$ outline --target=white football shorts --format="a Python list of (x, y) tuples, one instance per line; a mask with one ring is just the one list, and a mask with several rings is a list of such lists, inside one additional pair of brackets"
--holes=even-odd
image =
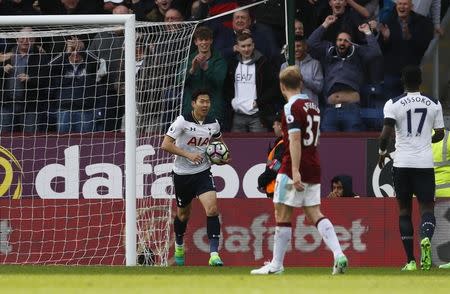
[(294, 188), (293, 184), (293, 180), (285, 174), (278, 174), (276, 180), (275, 184), (275, 188), (273, 200), (274, 203), (281, 203), (289, 206), (296, 207), (305, 207), (319, 205), (321, 202), (320, 188), (320, 184), (312, 184), (304, 183), (305, 187), (304, 191), (298, 191)]

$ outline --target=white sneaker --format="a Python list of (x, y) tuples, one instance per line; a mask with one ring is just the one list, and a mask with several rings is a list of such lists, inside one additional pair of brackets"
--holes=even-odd
[(251, 271), (250, 273), (253, 275), (259, 275), (278, 274), (282, 274), (284, 271), (284, 267), (282, 266), (279, 268), (274, 268), (270, 262), (266, 262), (265, 265), (260, 268), (252, 270)]
[(339, 274), (343, 274), (348, 266), (348, 261), (345, 255), (340, 255), (342, 256), (337, 257), (334, 263), (333, 270), (332, 274), (334, 275)]

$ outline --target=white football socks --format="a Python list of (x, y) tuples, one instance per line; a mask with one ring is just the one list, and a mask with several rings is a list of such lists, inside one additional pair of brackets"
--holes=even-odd
[(338, 239), (333, 226), (331, 222), (326, 218), (322, 218), (317, 225), (317, 228), (325, 243), (328, 247), (333, 253), (335, 259), (343, 254), (342, 250), (339, 243)]
[(281, 268), (283, 265), (284, 257), (288, 247), (289, 243), (291, 240), (292, 232), (292, 228), (290, 227), (284, 227), (276, 226), (275, 231), (274, 239), (273, 258), (271, 262), (272, 266), (276, 268), (277, 269)]

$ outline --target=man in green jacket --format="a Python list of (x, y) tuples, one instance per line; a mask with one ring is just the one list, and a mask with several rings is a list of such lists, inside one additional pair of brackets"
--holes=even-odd
[(193, 92), (199, 89), (208, 89), (211, 96), (211, 104), (210, 115), (218, 119), (222, 129), (229, 130), (229, 122), (226, 121), (226, 104), (222, 92), (227, 70), (227, 64), (219, 52), (212, 50), (211, 46), (213, 42), (213, 31), (207, 27), (198, 27), (194, 34), (194, 42), (197, 48), (189, 57), (187, 74), (184, 91), (183, 104), (183, 113), (189, 113), (191, 110), (191, 97)]

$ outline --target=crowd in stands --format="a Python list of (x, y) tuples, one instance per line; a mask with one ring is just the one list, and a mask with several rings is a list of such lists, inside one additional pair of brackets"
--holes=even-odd
[[(431, 40), (444, 34), (440, 21), (447, 7), (441, 7), (441, 0), (315, 0), (295, 1), (295, 62), (300, 68), (304, 81), (304, 93), (320, 105), (322, 116), (321, 131), (355, 132), (381, 129), (382, 108), (386, 100), (403, 93), (400, 78), (401, 69), (407, 65), (419, 65)], [(0, 39), (0, 87), (1, 91), (0, 132), (22, 131), (27, 132), (83, 132), (120, 130), (124, 113), (123, 58), (123, 31), (99, 32), (84, 41), (77, 36), (64, 37), (58, 51), (33, 37), (22, 37), (15, 39)], [(190, 110), (190, 95), (198, 89), (209, 89), (212, 100), (211, 114), (216, 116), (225, 132), (271, 132), (276, 113), (282, 109), (284, 102), (278, 86), (278, 72), (287, 66), (286, 58), (284, 0), (270, 0), (265, 3), (226, 16), (201, 23), (195, 32), (187, 66), (182, 103), (184, 112)], [(155, 22), (177, 22), (201, 20), (258, 1), (254, 0), (0, 0), (0, 15), (113, 14), (134, 13), (138, 21)], [(153, 87), (148, 71), (139, 70), (146, 64), (159, 61), (146, 58), (146, 51), (151, 45), (140, 39), (136, 47), (136, 74), (139, 80), (149, 80), (145, 87)], [(151, 96), (141, 100), (138, 110), (142, 116), (153, 116)], [(370, 120), (364, 116), (364, 109), (372, 109), (378, 116)], [(32, 28), (24, 27), (22, 31), (29, 32)]]

